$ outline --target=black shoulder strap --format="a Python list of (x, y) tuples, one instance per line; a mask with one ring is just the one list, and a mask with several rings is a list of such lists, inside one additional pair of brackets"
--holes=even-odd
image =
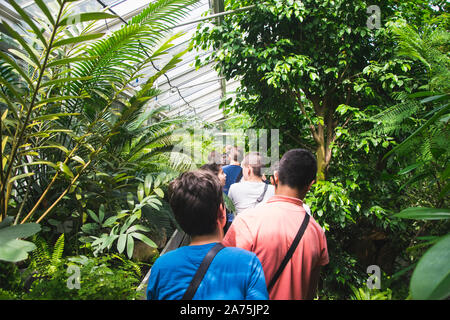
[(243, 175), (243, 171), (241, 167), (240, 170), (240, 171), (237, 177), (236, 178), (235, 182), (233, 183), (238, 183), (241, 179)]
[(266, 192), (268, 188), (268, 184), (264, 183), (264, 190), (262, 194), (257, 198), (255, 206), (263, 200)]
[(182, 300), (192, 300), (209, 267), (212, 261), (219, 251), (225, 248), (223, 244), (217, 243), (214, 247), (210, 249), (199, 267), (187, 289), (182, 298)]
[(271, 290), (281, 274), (288, 262), (290, 260), (298, 245), (308, 225), (310, 216), (309, 215), (309, 214), (305, 212), (305, 217), (301, 226), (295, 238), (282, 262), (279, 267), (277, 271), (271, 280), (268, 286), (268, 291), (270, 291)]

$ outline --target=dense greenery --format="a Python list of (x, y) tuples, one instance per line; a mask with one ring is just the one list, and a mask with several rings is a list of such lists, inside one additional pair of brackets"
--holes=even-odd
[[(118, 18), (107, 12), (72, 14), (76, 1), (57, 1), (57, 11), (51, 10), (42, 0), (36, 0), (36, 4), (44, 19), (31, 20), (15, 1), (8, 1), (23, 19), (24, 36), (3, 21), (2, 25), (3, 37), (9, 39), (10, 50), (0, 52), (1, 164), (1, 197), (0, 236), (2, 240), (0, 259), (13, 262), (24, 261), (18, 266), (33, 271), (36, 267), (26, 259), (30, 251), (36, 252), (36, 238), (33, 242), (16, 239), (29, 237), (38, 232), (39, 239), (50, 245), (54, 244), (62, 232), (65, 236), (65, 256), (88, 255), (89, 263), (83, 264), (82, 274), (104, 266), (104, 276), (110, 278), (108, 268), (113, 268), (122, 275), (128, 271), (119, 267), (117, 261), (110, 264), (108, 256), (95, 258), (101, 254), (118, 253), (130, 259), (149, 261), (157, 253), (156, 248), (162, 247), (176, 226), (164, 198), (165, 186), (172, 176), (191, 167), (191, 161), (183, 155), (174, 156), (172, 149), (179, 141), (172, 133), (185, 119), (164, 117), (164, 107), (148, 110), (146, 103), (159, 92), (152, 85), (164, 73), (176, 66), (184, 52), (175, 53), (138, 88), (129, 86), (154, 61), (168, 55), (168, 51), (179, 34), (171, 35), (169, 31), (195, 4), (196, 0), (162, 0), (154, 2), (123, 26), (109, 35), (93, 32), (96, 20)], [(29, 297), (38, 298), (58, 297), (57, 291), (45, 296), (46, 290), (52, 291), (59, 286), (66, 287), (63, 282), (65, 269), (72, 258), (65, 258), (49, 273), (36, 269), (36, 276), (47, 280), (39, 282)], [(130, 283), (142, 280), (129, 273), (130, 282), (120, 283), (121, 275), (114, 274), (111, 283), (110, 293), (104, 297), (121, 299), (134, 292)], [(67, 296), (89, 298), (93, 295), (79, 292)], [(94, 276), (89, 284), (94, 287), (104, 280)]]
[[(318, 299), (440, 299), (448, 297), (450, 285), (449, 190), (449, 45), (448, 4), (444, 1), (374, 1), (369, 4), (380, 6), (381, 24), (373, 29), (366, 2), (358, 0), (304, 1), (284, 0), (244, 1), (226, 0), (225, 11), (253, 5), (249, 10), (225, 16), (214, 25), (201, 24), (193, 40), (194, 47), (215, 50), (197, 59), (197, 66), (212, 62), (223, 76), (242, 80), (235, 99), (224, 99), (222, 105), (229, 119), (219, 124), (194, 123), (192, 128), (213, 130), (280, 129), (280, 155), (292, 148), (303, 147), (315, 152), (319, 163), (318, 179), (304, 201), (311, 207), (315, 218), (326, 231), (330, 261), (323, 271), (318, 293)], [(136, 288), (177, 225), (165, 200), (167, 183), (180, 172), (194, 168), (196, 160), (180, 152), (185, 142), (202, 156), (219, 147), (212, 136), (195, 137), (193, 129), (186, 128), (187, 119), (164, 116), (165, 107), (147, 109), (147, 102), (158, 93), (153, 84), (163, 74), (176, 66), (185, 52), (176, 53), (139, 88), (129, 86), (154, 61), (166, 55), (178, 36), (168, 31), (197, 4), (195, 0), (157, 0), (111, 35), (94, 33), (96, 20), (117, 18), (108, 12), (73, 14), (72, 9), (77, 1), (57, 0), (58, 12), (52, 12), (43, 0), (35, 0), (43, 19), (31, 20), (14, 0), (8, 1), (23, 19), (23, 34), (2, 21), (0, 31), (8, 50), (0, 52), (0, 179), (0, 299), (138, 299)], [(381, 290), (366, 287), (369, 265), (378, 265), (382, 271)]]

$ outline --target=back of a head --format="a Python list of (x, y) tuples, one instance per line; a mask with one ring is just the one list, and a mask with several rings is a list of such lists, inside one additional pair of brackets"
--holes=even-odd
[(208, 156), (208, 163), (221, 164), (222, 162), (222, 154), (218, 152), (215, 150), (212, 150)]
[(180, 227), (190, 236), (205, 235), (214, 233), (217, 226), (218, 211), (219, 207), (223, 202), (222, 187), (217, 176), (208, 171), (202, 170), (197, 170), (183, 173), (176, 179), (170, 183), (168, 194), (170, 206)]
[(216, 175), (218, 175), (220, 171), (221, 167), (221, 165), (216, 163), (208, 163), (203, 165), (198, 169), (203, 170), (209, 171)]
[(240, 162), (242, 161), (243, 151), (241, 147), (234, 146), (233, 148), (232, 146), (228, 152), (228, 153), (230, 160), (238, 162)]
[(305, 189), (316, 178), (317, 170), (317, 162), (313, 154), (309, 151), (305, 149), (292, 149), (285, 153), (279, 163), (278, 173), (279, 181), (282, 184), (301, 191)]
[(260, 153), (258, 152), (251, 152), (247, 154), (246, 154), (242, 162), (243, 167), (244, 166), (249, 166), (252, 168), (253, 174), (259, 177), (263, 176), (262, 175), (263, 159)]

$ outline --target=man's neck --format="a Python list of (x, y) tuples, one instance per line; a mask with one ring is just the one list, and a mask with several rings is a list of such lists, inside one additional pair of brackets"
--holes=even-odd
[(231, 160), (229, 165), (233, 165), (240, 166), (240, 163), (236, 161), (232, 160)]
[(290, 188), (289, 186), (283, 185), (278, 184), (278, 185), (275, 190), (275, 195), (277, 195), (291, 197), (299, 199), (303, 201), (304, 198), (306, 194), (304, 193), (306, 192), (300, 192), (296, 189)]
[(223, 231), (221, 232), (218, 231), (213, 234), (205, 235), (193, 236), (191, 239), (191, 241), (190, 246), (195, 245), (202, 245), (211, 243), (216, 242), (221, 242), (223, 238)]
[(249, 176), (246, 178), (244, 178), (244, 181), (253, 182), (262, 182), (262, 177), (255, 176), (251, 175), (253, 176)]

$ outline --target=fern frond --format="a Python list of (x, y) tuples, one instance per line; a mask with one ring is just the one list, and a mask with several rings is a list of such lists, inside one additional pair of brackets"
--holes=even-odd
[(45, 268), (49, 261), (51, 257), (51, 254), (48, 245), (44, 239), (40, 236), (36, 236), (34, 242), (33, 240), (34, 245), (35, 243), (36, 249), (31, 252), (30, 257), (31, 257), (30, 266), (38, 270), (45, 270)]
[(388, 135), (396, 135), (407, 132), (411, 132), (413, 129), (413, 125), (406, 122), (410, 117), (423, 107), (420, 103), (415, 100), (407, 100), (389, 108), (374, 116), (367, 120), (375, 123), (375, 127), (365, 134)]
[(54, 265), (58, 263), (61, 259), (63, 254), (65, 238), (64, 235), (64, 233), (63, 232), (56, 242), (54, 246), (53, 251), (51, 258), (51, 264)]

